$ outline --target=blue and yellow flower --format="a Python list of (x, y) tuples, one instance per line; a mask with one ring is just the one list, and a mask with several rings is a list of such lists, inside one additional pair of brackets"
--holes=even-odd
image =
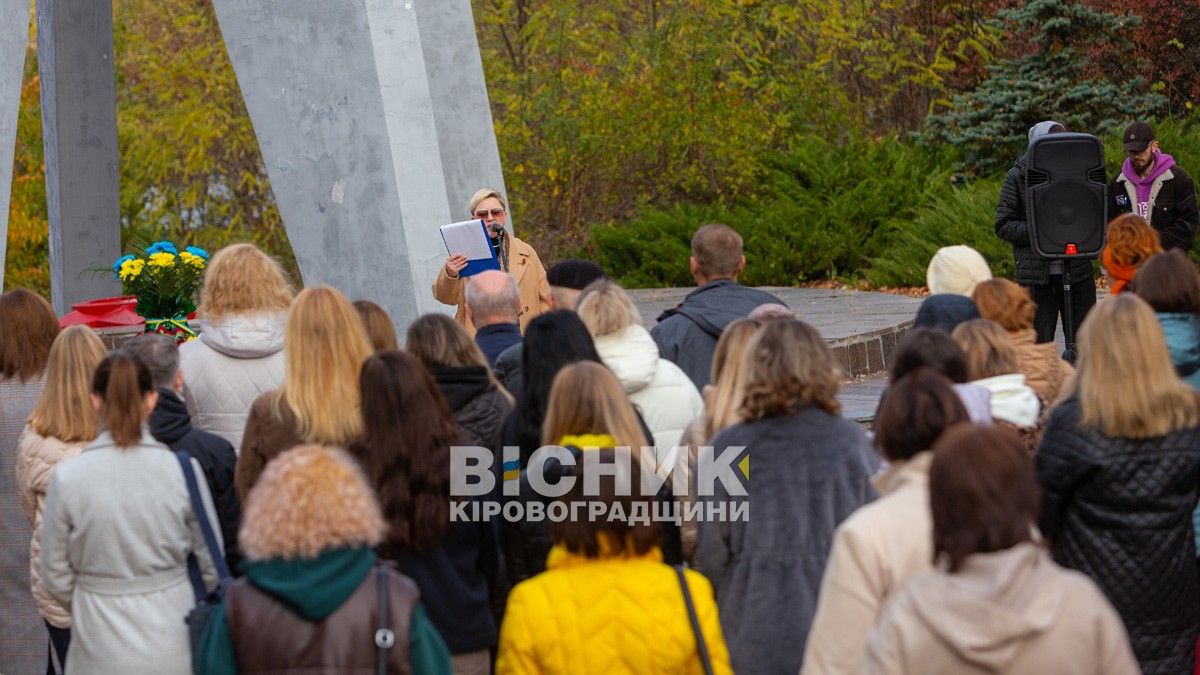
[(149, 256), (148, 264), (152, 266), (161, 267), (169, 267), (173, 265), (176, 257), (174, 253), (166, 252), (155, 252)]
[(125, 256), (121, 261), (117, 274), (120, 279), (124, 281), (131, 281), (137, 278), (141, 273), (146, 265), (145, 261), (131, 256)]
[(174, 244), (167, 241), (159, 241), (154, 243), (146, 249), (147, 256), (152, 256), (159, 253), (169, 253), (173, 256), (178, 253)]
[(117, 259), (112, 266), (112, 269), (116, 278), (120, 279), (123, 265), (127, 262), (136, 258), (132, 255), (126, 255)]
[(182, 262), (191, 266), (197, 269), (203, 269), (205, 265), (205, 259), (202, 257), (193, 253), (189, 249), (179, 253), (179, 257)]
[(201, 248), (193, 246), (189, 246), (185, 248), (186, 252), (196, 256), (202, 259), (206, 260), (210, 257), (205, 250)]

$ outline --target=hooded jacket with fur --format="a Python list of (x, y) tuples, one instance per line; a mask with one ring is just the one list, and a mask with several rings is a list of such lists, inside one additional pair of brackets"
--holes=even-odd
[[(1124, 213), (1138, 212), (1149, 220), (1152, 227), (1159, 231), (1163, 249), (1176, 248), (1188, 251), (1194, 241), (1200, 216), (1198, 208), (1194, 181), (1189, 174), (1175, 164), (1172, 157), (1164, 153), (1158, 153), (1155, 164), (1144, 180), (1140, 178), (1127, 158), (1121, 171), (1108, 186), (1112, 209), (1111, 216), (1115, 217)], [(1144, 203), (1145, 212), (1141, 207)]]

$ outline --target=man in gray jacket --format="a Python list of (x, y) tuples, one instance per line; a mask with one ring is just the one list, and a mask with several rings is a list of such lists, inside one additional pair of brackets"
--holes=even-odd
[(764, 291), (739, 285), (736, 280), (744, 269), (743, 240), (735, 230), (724, 224), (708, 224), (697, 230), (691, 241), (690, 271), (699, 288), (687, 295), (679, 306), (665, 311), (657, 318), (658, 324), (650, 331), (663, 357), (679, 366), (700, 389), (710, 382), (711, 363), (717, 342), (726, 325), (738, 318), (743, 318), (760, 305), (771, 303), (787, 306), (782, 300)]

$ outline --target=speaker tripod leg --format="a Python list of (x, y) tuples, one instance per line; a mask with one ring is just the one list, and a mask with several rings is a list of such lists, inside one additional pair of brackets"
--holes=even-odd
[(1062, 358), (1074, 366), (1077, 356), (1073, 318), (1071, 286), (1068, 273), (1064, 270), (1062, 277), (1062, 322), (1065, 347)]

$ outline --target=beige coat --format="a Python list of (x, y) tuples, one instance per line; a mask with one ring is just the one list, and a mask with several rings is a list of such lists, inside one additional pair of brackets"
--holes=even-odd
[(815, 616), (809, 633), (802, 674), (861, 673), (863, 654), (871, 631), (889, 599), (901, 589), (907, 580), (932, 568), (932, 520), (929, 508), (928, 474), (932, 459), (932, 452), (922, 452), (905, 462), (894, 464), (880, 480), (881, 499), (857, 510), (838, 527), (822, 581)]
[[(180, 464), (174, 454), (143, 429), (142, 441), (132, 447), (118, 448), (106, 430), (78, 456), (56, 466), (46, 496), (42, 529), (41, 573), (44, 590), (71, 613), (73, 625), (65, 672), (94, 675), (128, 675), (134, 673), (185, 675), (192, 673), (188, 630), (183, 618), (197, 602), (188, 575), (187, 554), (194, 552), (208, 588), (216, 587), (217, 576), (195, 515)], [(217, 522), (206, 480), (197, 483), (210, 524)], [(193, 472), (202, 478), (202, 467), (192, 459)]]
[[(545, 269), (534, 249), (519, 239), (510, 235), (509, 270), (516, 278), (522, 306), (519, 322), (522, 333), (533, 318), (550, 309), (550, 294)], [(439, 271), (432, 288), (434, 298), (445, 305), (457, 305), (455, 320), (474, 337), (475, 329), (467, 319), (465, 303), (465, 288), (470, 278), (452, 278), (447, 276), (444, 265)]]
[(1036, 331), (1031, 328), (1008, 333), (1017, 350), (1019, 372), (1026, 376), (1026, 384), (1051, 404), (1055, 401), (1066, 379), (1074, 373), (1074, 369), (1067, 361), (1063, 360), (1055, 343), (1036, 343)]
[(54, 437), (43, 437), (27, 426), (18, 440), (17, 478), (23, 507), (34, 532), (30, 544), (30, 578), (32, 594), (44, 619), (56, 628), (71, 629), (71, 614), (46, 592), (41, 581), (40, 561), (42, 520), (47, 490), (56, 465), (79, 455), (89, 441), (66, 443)]
[(864, 673), (877, 674), (966, 675), (973, 673), (990, 673), (1076, 675), (1131, 675), (1140, 673), (1122, 621), (1096, 585), (1086, 575), (1057, 566), (1040, 545), (1025, 542), (1007, 550), (969, 556), (959, 571), (952, 574), (940, 569), (913, 578), (889, 604), (868, 643)]

